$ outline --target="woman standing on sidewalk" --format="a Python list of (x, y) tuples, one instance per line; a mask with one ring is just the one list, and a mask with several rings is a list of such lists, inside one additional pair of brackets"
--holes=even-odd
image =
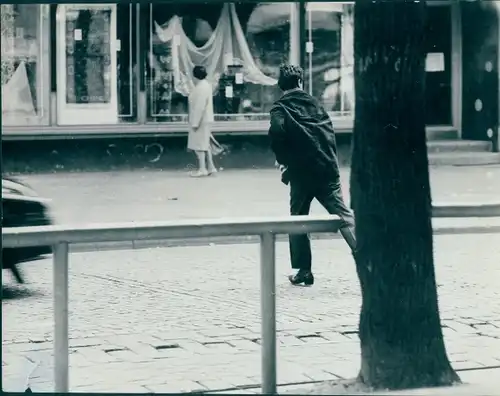
[(216, 168), (214, 164), (210, 145), (211, 139), (211, 129), (214, 118), (212, 91), (212, 87), (209, 81), (206, 80), (207, 72), (203, 66), (195, 66), (193, 70), (193, 75), (198, 82), (190, 94), (188, 99), (189, 107), (189, 122), (190, 128), (188, 138), (187, 149), (195, 152), (198, 162), (198, 170), (189, 174), (193, 177), (201, 177), (208, 176), (217, 172)]

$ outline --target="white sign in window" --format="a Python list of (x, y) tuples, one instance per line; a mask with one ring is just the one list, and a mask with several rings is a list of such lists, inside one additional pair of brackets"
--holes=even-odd
[(445, 69), (445, 62), (444, 53), (428, 53), (426, 59), (426, 63), (425, 68), (426, 72), (443, 72)]

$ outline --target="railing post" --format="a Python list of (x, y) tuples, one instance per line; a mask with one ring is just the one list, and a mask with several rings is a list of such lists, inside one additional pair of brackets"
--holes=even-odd
[(55, 380), (55, 393), (69, 393), (69, 352), (68, 303), (68, 288), (69, 290), (68, 264), (69, 254), (68, 243), (59, 243), (53, 247), (53, 257), (54, 261), (53, 272), (54, 313), (55, 330), (54, 337)]
[(277, 394), (277, 371), (276, 330), (276, 299), (275, 294), (276, 290), (275, 285), (275, 235), (269, 232), (261, 235), (260, 245), (261, 251), (261, 256), (260, 261), (261, 267), (260, 271), (261, 279), (260, 283), (261, 295), (261, 320), (262, 342), (262, 354), (261, 358), (262, 374), (262, 394)]

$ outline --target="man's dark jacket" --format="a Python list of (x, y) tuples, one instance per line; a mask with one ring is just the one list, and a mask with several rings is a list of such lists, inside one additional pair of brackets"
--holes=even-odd
[(269, 131), (269, 135), (271, 142), (271, 147), (275, 154), (277, 162), (287, 167), (290, 180), (305, 181), (315, 181), (319, 182), (337, 180), (339, 176), (336, 141), (332, 122), (328, 114), (317, 99), (300, 89), (287, 91), (271, 108), (271, 125)]

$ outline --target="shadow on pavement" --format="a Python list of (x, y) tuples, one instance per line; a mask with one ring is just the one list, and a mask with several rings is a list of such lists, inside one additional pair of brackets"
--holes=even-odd
[(1, 300), (15, 300), (35, 297), (39, 297), (43, 295), (40, 291), (29, 289), (26, 287), (6, 285), (2, 285)]

